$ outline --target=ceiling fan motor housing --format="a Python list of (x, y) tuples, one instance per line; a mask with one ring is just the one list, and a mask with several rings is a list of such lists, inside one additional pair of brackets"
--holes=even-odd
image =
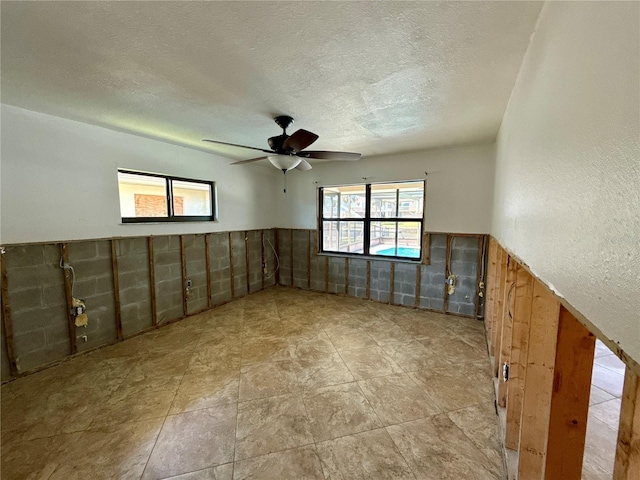
[(276, 152), (280, 154), (286, 153), (283, 146), (285, 141), (289, 138), (289, 135), (284, 134), (268, 138), (268, 143), (271, 148)]

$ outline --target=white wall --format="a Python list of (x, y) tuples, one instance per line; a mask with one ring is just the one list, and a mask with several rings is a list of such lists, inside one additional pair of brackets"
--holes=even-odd
[(284, 196), (280, 187), (280, 212), (278, 226), (284, 228), (316, 228), (317, 186), (357, 183), (427, 179), (427, 195), (425, 205), (425, 232), (489, 233), (494, 171), (494, 144), (482, 145), (442, 149), (366, 158), (356, 162), (315, 163), (311, 171), (303, 172), (293, 171), (288, 173), (288, 196)]
[(506, 112), (497, 142), (496, 189), (494, 198), (492, 234), (531, 267), (532, 271), (550, 285), (609, 338), (620, 343), (623, 350), (640, 362), (640, 99), (640, 36), (639, 29), (640, 5), (636, 2), (546, 2)]
[[(1, 105), (1, 163), (0, 234), (2, 243), (38, 242), (126, 236), (171, 234), (266, 228), (271, 228), (276, 224), (275, 206), (278, 200), (278, 172), (271, 167), (251, 166), (229, 166), (229, 159), (186, 148), (9, 106)], [(217, 182), (219, 222), (122, 225), (118, 195), (117, 167)]]

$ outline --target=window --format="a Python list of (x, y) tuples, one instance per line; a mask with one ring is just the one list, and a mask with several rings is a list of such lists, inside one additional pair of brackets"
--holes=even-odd
[(320, 252), (393, 257), (417, 260), (421, 258), (424, 202), (424, 181), (412, 181), (408, 182), (384, 183), (324, 187), (319, 188), (320, 216)]
[(213, 182), (179, 178), (156, 174), (137, 172), (118, 169), (118, 175), (119, 193), (122, 223), (156, 222), (215, 221), (215, 191)]

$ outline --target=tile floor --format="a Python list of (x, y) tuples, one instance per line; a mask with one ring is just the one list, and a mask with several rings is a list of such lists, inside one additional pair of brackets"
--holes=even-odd
[(2, 387), (2, 478), (87, 479), (335, 479), (501, 479), (505, 477), (499, 446), (491, 375), (482, 322), (347, 298), (276, 287), (18, 380)]
[(607, 348), (599, 339), (596, 343), (596, 349), (592, 375), (590, 402), (582, 477), (583, 480), (610, 480), (613, 474), (622, 392), (624, 382), (625, 364)]

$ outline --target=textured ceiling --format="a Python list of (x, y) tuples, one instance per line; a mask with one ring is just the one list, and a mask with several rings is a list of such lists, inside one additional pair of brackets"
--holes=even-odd
[(1, 2), (1, 102), (29, 109), (240, 158), (252, 157), (252, 152), (203, 144), (202, 137), (266, 148), (266, 138), (280, 132), (270, 118), (277, 113), (295, 116), (294, 128), (305, 128), (321, 135), (313, 148), (358, 151), (368, 156), (494, 139), (541, 7), (541, 2), (95, 2)]

